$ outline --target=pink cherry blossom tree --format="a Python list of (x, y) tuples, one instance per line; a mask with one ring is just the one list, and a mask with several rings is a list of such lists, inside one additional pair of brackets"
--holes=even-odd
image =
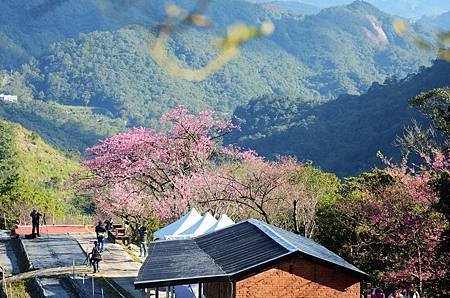
[(391, 286), (405, 286), (412, 283), (417, 284), (422, 292), (427, 292), (432, 295), (446, 295), (450, 294), (450, 288), (441, 282), (448, 274), (448, 262), (450, 255), (448, 251), (443, 251), (439, 249), (445, 238), (444, 233), (449, 227), (449, 223), (443, 213), (438, 211), (435, 207), (444, 197), (435, 188), (436, 181), (444, 177), (448, 181), (450, 166), (450, 155), (435, 150), (431, 156), (423, 155), (424, 161), (421, 165), (411, 166), (406, 157), (397, 165), (385, 160), (388, 166), (384, 172), (389, 175), (390, 179), (383, 179), (374, 184), (370, 181), (363, 182), (359, 185), (354, 198), (343, 200), (339, 205), (344, 221), (349, 224), (347, 228), (354, 230), (352, 243), (342, 244), (343, 247), (351, 248), (350, 255), (354, 262), (370, 272), (375, 279)]
[(268, 223), (274, 224), (311, 238), (315, 228), (316, 213), (319, 201), (324, 197), (324, 193), (317, 189), (318, 184), (309, 183), (301, 174), (308, 167), (292, 158), (283, 158), (273, 161), (267, 161), (254, 155), (250, 155), (236, 162), (226, 162), (220, 165), (216, 165), (203, 169), (203, 171), (187, 177), (183, 177), (175, 183), (174, 196), (194, 202), (202, 208), (217, 213), (224, 212), (230, 214), (235, 218), (245, 219), (251, 217), (256, 217)]
[[(93, 194), (99, 208), (105, 212), (114, 214), (137, 225), (147, 220), (156, 218), (160, 220), (166, 220), (180, 215), (191, 203), (187, 197), (181, 196), (174, 196), (175, 183), (184, 178), (201, 173), (203, 168), (222, 159), (238, 159), (252, 156), (252, 152), (242, 152), (235, 148), (221, 146), (221, 137), (237, 127), (229, 121), (219, 121), (213, 112), (205, 111), (195, 115), (190, 113), (184, 108), (178, 108), (161, 116), (161, 122), (167, 129), (163, 131), (157, 131), (151, 128), (136, 128), (129, 131), (109, 138), (89, 149), (89, 158), (82, 163), (89, 173), (81, 182), (82, 189)], [(182, 188), (177, 184), (178, 189)]]

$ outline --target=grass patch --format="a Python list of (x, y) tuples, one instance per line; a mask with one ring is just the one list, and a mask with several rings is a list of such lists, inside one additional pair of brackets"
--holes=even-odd
[[(6, 287), (6, 291), (7, 297), (26, 298), (31, 298), (31, 297), (28, 291), (28, 285), (29, 281), (27, 280), (20, 280), (22, 281), (18, 281), (11, 283), (7, 283)], [(3, 291), (5, 292), (5, 290), (3, 287)], [(12, 292), (12, 297), (11, 295)]]

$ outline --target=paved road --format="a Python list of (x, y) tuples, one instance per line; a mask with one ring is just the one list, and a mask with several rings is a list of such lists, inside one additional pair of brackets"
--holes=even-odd
[(43, 293), (44, 297), (48, 297), (61, 298), (65, 297), (72, 298), (76, 298), (81, 297), (76, 294), (75, 290), (67, 279), (56, 278), (42, 277), (38, 277), (37, 281), (43, 289)]
[(2, 267), (6, 274), (4, 275), (8, 276), (12, 274), (16, 274), (20, 272), (15, 253), (14, 253), (13, 249), (9, 240), (0, 240), (0, 266)]
[[(63, 268), (62, 274), (72, 274), (73, 264), (78, 265), (82, 265), (85, 259), (83, 251), (76, 240), (67, 234), (42, 234), (42, 238), (28, 239), (21, 239), (32, 269), (56, 268), (58, 269)], [(45, 297), (75, 297), (73, 290), (70, 285), (57, 275), (49, 276), (54, 271), (50, 270), (46, 273), (46, 270), (40, 272), (40, 276), (46, 277), (38, 279), (42, 286)], [(85, 271), (87, 267), (81, 266), (77, 271)]]
[(40, 238), (30, 239), (22, 239), (22, 242), (28, 256), (31, 265), (33, 269), (49, 268), (71, 266), (73, 262), (77, 265), (81, 265), (85, 260), (85, 256), (83, 251), (74, 238), (67, 234), (55, 234), (53, 235), (44, 235)]
[[(82, 276), (92, 276), (92, 269), (83, 264), (86, 259), (86, 252), (90, 252), (95, 238), (95, 233), (72, 233), (70, 234), (54, 234), (47, 235), (43, 234), (41, 238), (31, 239), (22, 239), (23, 245), (27, 253), (27, 256), (34, 271), (24, 273), (16, 275), (7, 280), (12, 281), (36, 276), (40, 278), (41, 283), (48, 297), (73, 297), (72, 289), (59, 279), (71, 275), (74, 267), (75, 275)], [(133, 284), (134, 280), (138, 273), (141, 263), (134, 261), (123, 248), (121, 245), (107, 242), (103, 254), (103, 259), (100, 265), (100, 273), (95, 274), (96, 278), (106, 277), (113, 282), (113, 286), (120, 288), (126, 292), (126, 297), (130, 296), (135, 297), (145, 297), (145, 293), (140, 290), (135, 290)], [(89, 285), (83, 285), (80, 280), (75, 280), (75, 283), (82, 285), (83, 291), (89, 292)], [(104, 286), (99, 286), (96, 291), (100, 290)], [(110, 287), (105, 284), (104, 290)], [(110, 297), (113, 297), (117, 295), (110, 295)], [(72, 266), (74, 261), (75, 267)]]

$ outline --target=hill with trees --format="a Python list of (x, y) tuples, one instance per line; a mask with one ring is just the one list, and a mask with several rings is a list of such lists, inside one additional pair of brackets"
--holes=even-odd
[(85, 149), (95, 144), (100, 140), (126, 130), (125, 121), (108, 116), (104, 110), (96, 108), (62, 105), (51, 101), (47, 102), (38, 100), (25, 100), (23, 99), (15, 103), (0, 102), (0, 118), (13, 122), (19, 123), (26, 129), (36, 132), (49, 144), (65, 151), (72, 151), (72, 154), (84, 154)]
[(0, 211), (2, 215), (6, 215), (7, 221), (11, 223), (20, 220), (28, 222), (31, 208), (35, 207), (47, 215), (47, 220), (50, 224), (52, 219), (61, 220), (65, 217), (71, 215), (74, 221), (80, 213), (80, 206), (85, 206), (80, 199), (75, 198), (73, 191), (67, 187), (66, 183), (70, 176), (81, 169), (78, 160), (74, 159), (55, 149), (44, 142), (37, 133), (25, 129), (19, 125), (6, 121), (0, 120)]
[(272, 157), (278, 154), (296, 156), (301, 159), (311, 160), (325, 170), (337, 173), (341, 177), (355, 174), (381, 164), (377, 154), (379, 150), (385, 155), (393, 157), (400, 156), (400, 149), (394, 145), (396, 138), (402, 136), (405, 128), (411, 125), (414, 118), (426, 129), (430, 123), (419, 112), (410, 106), (408, 100), (422, 92), (450, 85), (450, 62), (436, 61), (432, 67), (421, 69), (419, 73), (400, 80), (392, 79), (386, 81), (382, 84), (374, 83), (367, 93), (359, 96), (351, 95), (342, 95), (336, 100), (317, 107), (309, 107), (297, 99), (285, 97), (265, 97), (255, 100), (235, 110), (234, 116), (240, 120), (241, 132), (235, 133), (226, 140), (229, 143), (235, 143), (245, 148), (254, 148), (260, 155)]
[(288, 11), (293, 12), (299, 14), (315, 14), (319, 12), (320, 10), (321, 9), (311, 4), (307, 4), (295, 1), (274, 1), (266, 3), (270, 5), (284, 9)]
[[(439, 0), (401, 0), (397, 1), (387, 0), (365, 0), (380, 9), (390, 14), (407, 18), (418, 19), (425, 16), (433, 16), (441, 14), (450, 9), (450, 2)], [(279, 2), (294, 2), (303, 5), (313, 5), (319, 8), (323, 8), (346, 5), (354, 1), (355, 0), (282, 0)], [(263, 3), (270, 2), (270, 0), (249, 0), (247, 1), (258, 3)], [(296, 6), (290, 5), (294, 8)]]
[(441, 30), (449, 30), (450, 28), (450, 10), (442, 14), (435, 16), (430, 16), (424, 17), (420, 19), (421, 22), (428, 25)]
[[(152, 1), (142, 14), (133, 13), (136, 3), (102, 7), (93, 2), (67, 0), (51, 8), (37, 6), (35, 1), (0, 3), (1, 12), (8, 16), (8, 26), (4, 25), (0, 30), (12, 43), (0, 52), (0, 66), (17, 66), (32, 56), (36, 57), (20, 68), (15, 80), (2, 87), (4, 92), (16, 92), (12, 84), (30, 90), (32, 100), (53, 101), (66, 105), (100, 108), (109, 116), (123, 119), (128, 127), (153, 125), (163, 112), (183, 104), (193, 111), (211, 108), (228, 117), (235, 107), (252, 99), (275, 93), (280, 95), (298, 98), (315, 106), (345, 93), (358, 94), (365, 91), (374, 81), (382, 82), (388, 76), (402, 77), (429, 63), (431, 55), (420, 51), (401, 36), (397, 35), (392, 25), (394, 18), (365, 2), (358, 1), (349, 5), (322, 10), (319, 14), (304, 17), (272, 8), (239, 1), (214, 1), (207, 13), (217, 26), (209, 30), (186, 30), (175, 33), (169, 44), (169, 54), (177, 56), (184, 65), (195, 68), (206, 64), (217, 52), (210, 40), (217, 35), (222, 35), (226, 27), (240, 20), (249, 25), (258, 25), (269, 18), (277, 28), (272, 36), (252, 41), (244, 46), (239, 58), (226, 65), (223, 69), (201, 82), (191, 82), (171, 77), (149, 55), (149, 44), (155, 39), (155, 27), (162, 19), (162, 1)], [(28, 23), (19, 18), (20, 3), (25, 9), (30, 19)], [(194, 1), (176, 1), (180, 7), (190, 7)], [(427, 30), (417, 26), (412, 28), (419, 34)], [(25, 53), (23, 57), (11, 57), (20, 52)], [(43, 33), (47, 39), (40, 38)]]

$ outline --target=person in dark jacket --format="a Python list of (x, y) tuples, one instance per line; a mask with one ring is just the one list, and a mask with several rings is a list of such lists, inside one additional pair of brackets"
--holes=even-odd
[(146, 228), (145, 226), (141, 226), (139, 230), (139, 234), (140, 252), (140, 257), (146, 257), (147, 253), (146, 245), (148, 233)]
[(40, 237), (40, 233), (39, 229), (40, 219), (42, 216), (34, 207), (32, 211), (30, 214), (30, 215), (32, 219), (32, 234), (33, 236), (37, 235), (37, 237)]
[(97, 241), (94, 241), (94, 246), (92, 250), (88, 255), (88, 256), (93, 267), (93, 273), (99, 272), (99, 263), (102, 259), (101, 253), (99, 245)]
[(107, 231), (112, 231), (113, 227), (113, 222), (112, 218), (108, 218), (110, 219), (105, 220), (104, 225), (105, 223), (105, 227)]
[(104, 248), (104, 241), (106, 234), (106, 229), (104, 225), (103, 225), (101, 221), (100, 220), (95, 228), (95, 230), (97, 237), (98, 244), (100, 252), (102, 252)]

